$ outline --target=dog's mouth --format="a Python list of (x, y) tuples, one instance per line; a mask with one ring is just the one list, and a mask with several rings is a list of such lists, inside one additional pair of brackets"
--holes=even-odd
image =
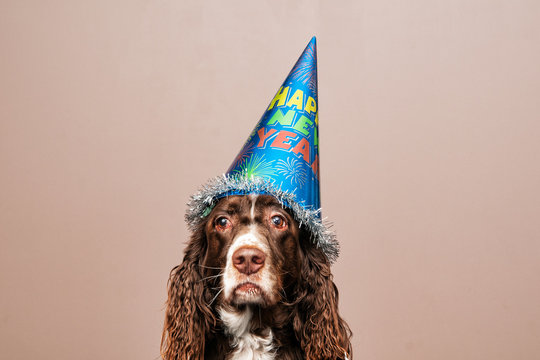
[(262, 294), (262, 290), (260, 286), (251, 282), (244, 282), (236, 287), (234, 290), (234, 294), (237, 295), (250, 295), (255, 296), (260, 295)]
[(250, 282), (244, 282), (235, 287), (233, 294), (235, 303), (239, 304), (256, 303), (260, 303), (264, 302), (264, 296), (262, 288), (258, 285), (254, 283)]

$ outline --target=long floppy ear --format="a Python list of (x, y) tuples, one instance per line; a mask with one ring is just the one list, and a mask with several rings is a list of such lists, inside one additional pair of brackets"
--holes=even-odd
[(305, 232), (301, 238), (302, 258), (300, 283), (298, 289), (298, 300), (294, 312), (293, 325), (306, 359), (325, 360), (352, 359), (352, 347), (350, 341), (351, 331), (347, 324), (338, 314), (338, 290), (332, 279), (330, 264), (323, 252), (312, 244)]
[(206, 252), (207, 244), (203, 225), (198, 230), (194, 232), (186, 249), (184, 258), (181, 264), (172, 269), (169, 279), (168, 288), (168, 299), (166, 305), (166, 314), (161, 343), (161, 354), (164, 360), (204, 360), (205, 337), (215, 324), (216, 320), (209, 305), (207, 305), (208, 299), (211, 295), (204, 288), (202, 261)]

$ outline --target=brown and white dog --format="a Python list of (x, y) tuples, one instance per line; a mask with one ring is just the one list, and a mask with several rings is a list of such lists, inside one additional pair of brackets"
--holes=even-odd
[(332, 280), (329, 261), (323, 252), (313, 244), (305, 227), (300, 228), (288, 210), (270, 195), (246, 195), (223, 197), (194, 233), (186, 249), (183, 262), (171, 271), (165, 322), (162, 340), (162, 355), (165, 360), (180, 359), (236, 359), (263, 360), (280, 359), (351, 359), (350, 329), (338, 313), (338, 291)]

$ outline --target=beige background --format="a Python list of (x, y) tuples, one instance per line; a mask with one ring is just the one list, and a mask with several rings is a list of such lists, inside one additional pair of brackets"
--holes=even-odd
[(188, 233), (183, 220), (186, 199), (207, 179), (225, 170), (312, 35), (318, 36), (322, 196), (324, 215), (335, 223), (343, 254), (333, 269), (341, 294), (341, 311), (354, 330), (355, 359), (528, 359), (540, 359), (540, 1), (484, 0), (430, 1), (426, 0), (302, 1), (71, 1), (0, 1), (0, 359), (154, 359), (158, 356), (168, 271), (179, 262)]

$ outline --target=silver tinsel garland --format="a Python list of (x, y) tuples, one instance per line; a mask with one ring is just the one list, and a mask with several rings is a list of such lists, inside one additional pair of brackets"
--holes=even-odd
[(272, 195), (284, 206), (292, 210), (294, 217), (298, 222), (300, 226), (306, 226), (310, 233), (313, 243), (325, 253), (331, 263), (335, 262), (339, 254), (339, 245), (336, 239), (334, 232), (329, 229), (330, 225), (322, 221), (319, 215), (320, 209), (314, 210), (306, 209), (299, 204), (295, 199), (295, 195), (281, 190), (273, 181), (263, 178), (257, 177), (247, 178), (240, 176), (223, 175), (212, 179), (199, 190), (196, 194), (192, 195), (188, 204), (188, 209), (185, 218), (191, 230), (194, 231), (206, 217), (221, 198), (228, 195), (235, 195), (255, 193)]

